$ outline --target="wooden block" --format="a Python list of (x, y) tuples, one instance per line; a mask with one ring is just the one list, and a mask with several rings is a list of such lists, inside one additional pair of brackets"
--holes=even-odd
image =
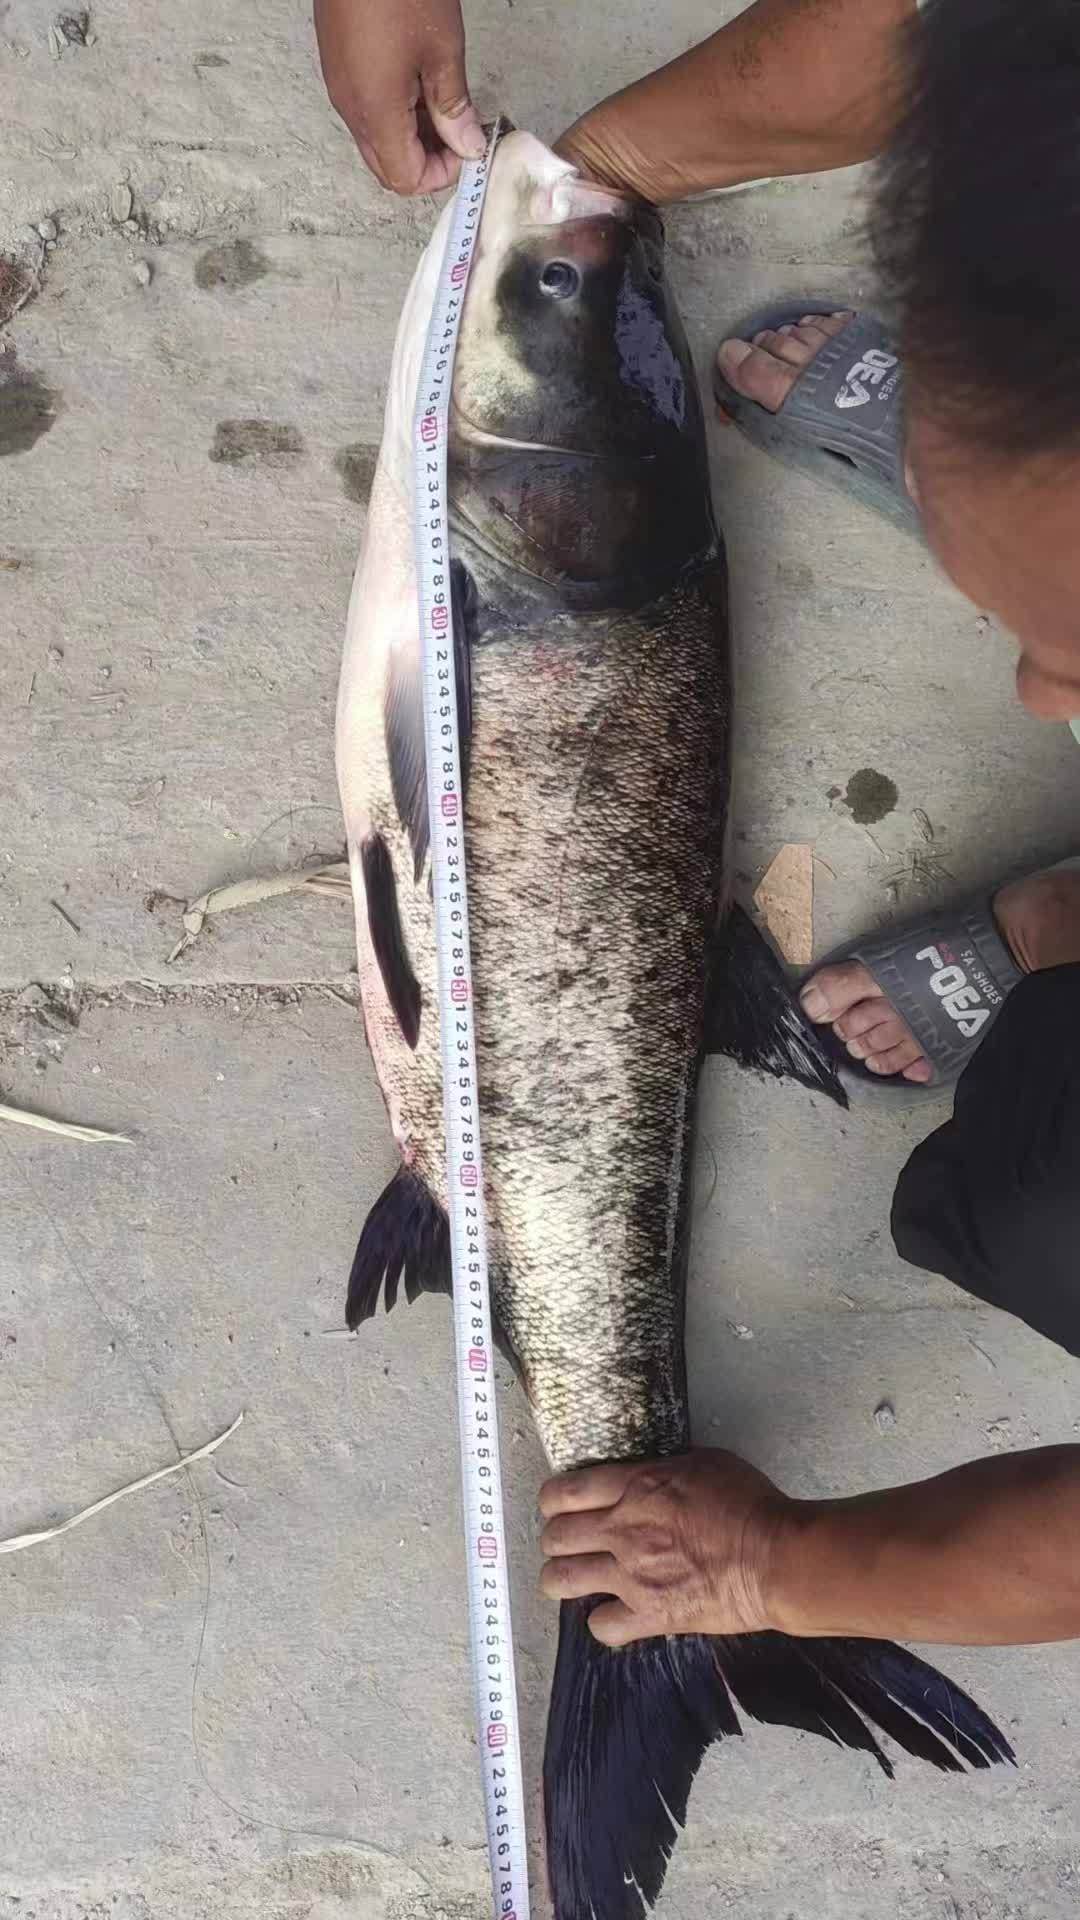
[(810, 845), (787, 843), (779, 850), (755, 892), (754, 899), (768, 929), (785, 959), (792, 965), (808, 966), (813, 958), (813, 854)]

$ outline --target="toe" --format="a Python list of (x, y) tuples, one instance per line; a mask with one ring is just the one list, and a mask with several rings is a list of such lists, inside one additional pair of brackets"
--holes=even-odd
[(804, 321), (795, 326), (793, 337), (804, 349), (808, 361), (827, 343), (829, 336), (822, 324)]
[[(879, 1001), (876, 1020), (856, 1036), (844, 1037), (847, 1049), (855, 1058), (865, 1060), (883, 1057), (912, 1039), (904, 1023), (891, 1012), (883, 1003)], [(915, 1047), (916, 1054), (921, 1050)]]
[(847, 961), (819, 969), (801, 990), (800, 999), (803, 1009), (811, 1020), (819, 1024), (835, 1022), (843, 1017), (859, 1002), (869, 1000), (881, 1001), (880, 991), (866, 968), (859, 961)]
[(850, 1009), (832, 1023), (834, 1031), (839, 1039), (845, 1042), (869, 1036), (875, 1028), (892, 1025), (895, 1029), (888, 1044), (893, 1044), (901, 1038), (906, 1029), (901, 1021), (893, 1015), (890, 1005), (878, 992), (873, 997), (856, 1002)]
[(719, 370), (722, 376), (736, 392), (774, 412), (778, 411), (794, 385), (800, 369), (789, 365), (766, 350), (743, 340), (728, 340), (721, 345), (717, 358)]
[(903, 1077), (913, 1083), (920, 1084), (926, 1084), (931, 1081), (933, 1071), (930, 1061), (922, 1054), (909, 1066), (902, 1070)]
[(784, 403), (802, 371), (821, 347), (850, 320), (850, 311), (806, 316), (798, 323), (788, 323), (779, 328), (760, 330), (751, 340), (734, 338), (724, 341), (718, 351), (717, 362), (721, 376), (737, 393), (775, 413)]
[[(929, 1077), (929, 1065), (915, 1041), (908, 1035), (897, 1044), (866, 1055), (865, 1064), (868, 1070), (876, 1075), (886, 1077), (907, 1072), (909, 1078), (923, 1079)], [(926, 1070), (925, 1074), (914, 1074), (914, 1068), (921, 1063)]]
[(843, 329), (854, 316), (853, 310), (843, 310), (828, 314), (808, 314), (803, 316), (799, 324), (804, 327), (811, 326), (819, 330), (827, 337), (832, 337)]
[(755, 347), (763, 348), (777, 358), (796, 368), (801, 369), (808, 365), (818, 350), (825, 342), (826, 336), (813, 329), (800, 326), (788, 332), (767, 330), (755, 336), (753, 343)]

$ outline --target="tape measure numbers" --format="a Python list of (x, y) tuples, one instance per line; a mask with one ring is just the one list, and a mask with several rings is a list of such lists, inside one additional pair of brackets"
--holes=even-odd
[(425, 735), (446, 1143), (458, 1400), (472, 1662), (495, 1908), (497, 1920), (529, 1920), (527, 1854), (507, 1556), (496, 1409), (464, 841), (464, 797), (455, 680), (447, 460), (448, 423), (455, 347), (499, 127), (494, 126), (483, 159), (463, 166), (418, 383), (414, 433), (414, 512), (424, 686)]

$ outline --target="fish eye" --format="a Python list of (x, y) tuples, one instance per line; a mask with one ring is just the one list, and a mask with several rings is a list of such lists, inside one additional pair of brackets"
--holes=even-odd
[(539, 285), (542, 292), (553, 299), (567, 299), (578, 291), (580, 284), (580, 276), (578, 270), (569, 262), (562, 260), (551, 260), (544, 266), (539, 278)]

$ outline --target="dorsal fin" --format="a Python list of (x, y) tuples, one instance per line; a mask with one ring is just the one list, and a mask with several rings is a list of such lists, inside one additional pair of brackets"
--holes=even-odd
[[(420, 880), (429, 845), (421, 659), (418, 634), (413, 642), (391, 652), (385, 695), (385, 730), (392, 789), (398, 813), (413, 848), (415, 879)], [(457, 697), (464, 774), (467, 780), (471, 717), (469, 650), (476, 623), (477, 597), (472, 577), (459, 560), (450, 565)]]
[(790, 1077), (846, 1107), (849, 1101), (820, 1035), (808, 1022), (771, 947), (741, 907), (733, 904), (715, 938), (708, 977), (703, 1040), (706, 1053), (725, 1053), (742, 1064), (779, 1077)]

